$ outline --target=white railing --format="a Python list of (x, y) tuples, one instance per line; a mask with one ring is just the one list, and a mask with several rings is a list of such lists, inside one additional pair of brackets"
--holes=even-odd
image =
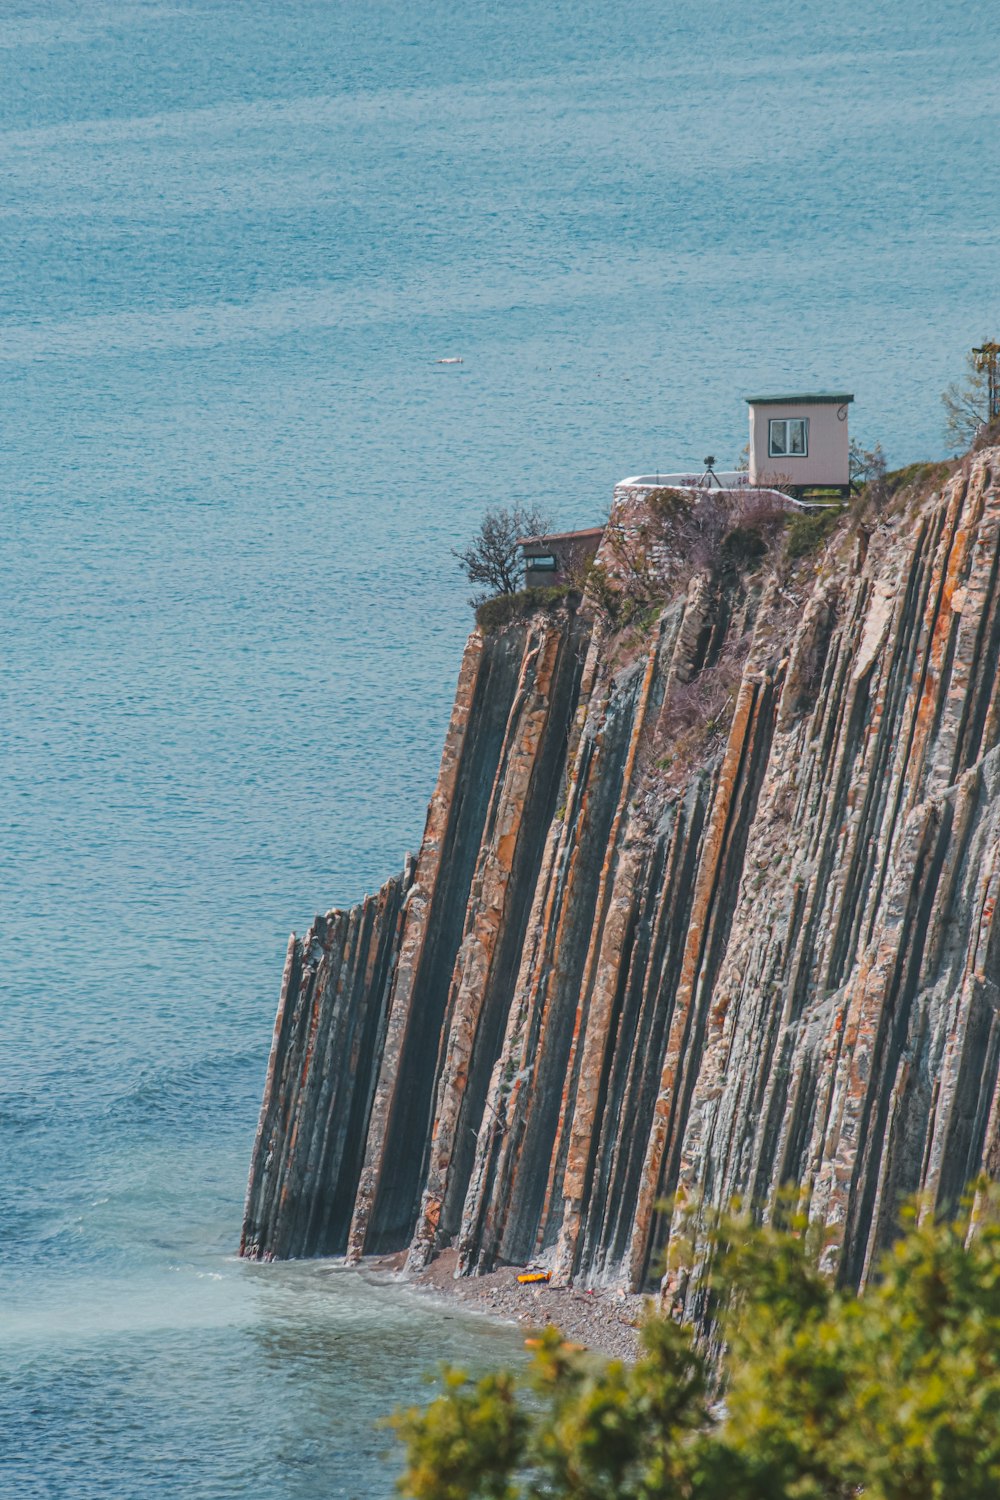
[(842, 509), (844, 504), (840, 500), (820, 501), (803, 501), (775, 487), (751, 486), (746, 471), (713, 471), (711, 476), (677, 473), (636, 476), (620, 480), (615, 489), (646, 489), (669, 488), (691, 493), (703, 493), (708, 490), (716, 494), (744, 501), (751, 496), (769, 497), (791, 508), (803, 510), (828, 509)]
[[(645, 475), (624, 479), (619, 484), (624, 487), (643, 488), (667, 487), (683, 489), (704, 487), (705, 474), (689, 470), (684, 472), (667, 473), (652, 475)], [(716, 473), (713, 469), (707, 483), (713, 487), (732, 489), (744, 487), (750, 485), (747, 471), (720, 471)], [(718, 480), (718, 485), (713, 484), (713, 479)]]

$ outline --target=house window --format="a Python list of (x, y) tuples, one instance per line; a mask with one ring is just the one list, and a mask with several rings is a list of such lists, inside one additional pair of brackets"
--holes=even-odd
[(557, 568), (557, 558), (553, 555), (536, 555), (526, 557), (525, 564), (527, 569), (533, 571), (555, 571)]
[(790, 418), (788, 419), (770, 419), (769, 424), (769, 457), (808, 456), (808, 418)]

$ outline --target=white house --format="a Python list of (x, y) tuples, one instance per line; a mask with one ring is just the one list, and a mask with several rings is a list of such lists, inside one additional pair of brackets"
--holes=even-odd
[(848, 493), (850, 483), (849, 458), (848, 408), (854, 395), (838, 393), (746, 396), (749, 409), (750, 438), (749, 447), (749, 481), (751, 485), (771, 485), (796, 492), (808, 489), (837, 489)]

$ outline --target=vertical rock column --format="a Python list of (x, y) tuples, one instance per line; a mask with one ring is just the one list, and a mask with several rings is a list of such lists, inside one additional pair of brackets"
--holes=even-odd
[(388, 1030), (349, 1241), (350, 1257), (400, 1249), (417, 1233), (417, 1260), (434, 1244), (442, 1206), (464, 1158), (433, 1143), (476, 1129), (523, 931), (542, 840), (554, 808), (579, 681), (580, 623), (562, 610), (470, 641), (415, 877), (390, 1007)]
[(526, 645), (518, 691), (509, 715), (504, 751), (497, 769), (478, 862), (470, 890), (464, 933), (451, 982), (441, 1052), (441, 1064), (425, 1185), (409, 1265), (419, 1267), (456, 1232), (484, 1110), (488, 1081), (501, 1044), (524, 939), (526, 923), (546, 837), (563, 781), (567, 740), (578, 693), (584, 640), (579, 630), (559, 631), (544, 623), (532, 629)]
[(377, 1071), (384, 1041), (388, 994), (399, 945), (406, 897), (413, 877), (411, 861), (401, 876), (389, 881), (378, 894), (346, 912), (334, 910), (316, 919), (303, 940), (290, 939), (248, 1186), (240, 1253), (250, 1259), (288, 1258), (341, 1252), (345, 1247)]

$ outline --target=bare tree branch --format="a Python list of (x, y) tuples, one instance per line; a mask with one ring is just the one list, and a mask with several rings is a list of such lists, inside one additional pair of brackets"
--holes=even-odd
[(550, 522), (543, 512), (533, 507), (515, 505), (511, 507), (492, 507), (484, 515), (478, 532), (464, 548), (451, 550), (471, 584), (480, 592), (470, 599), (471, 607), (476, 608), (490, 597), (518, 592), (524, 586), (524, 568), (519, 541), (526, 537), (541, 535), (550, 530)]
[(945, 410), (945, 434), (948, 441), (957, 451), (963, 451), (973, 443), (981, 427), (988, 419), (988, 387), (986, 370), (977, 368), (974, 354), (970, 350), (966, 357), (966, 373), (962, 379), (951, 383), (942, 394), (941, 400)]

